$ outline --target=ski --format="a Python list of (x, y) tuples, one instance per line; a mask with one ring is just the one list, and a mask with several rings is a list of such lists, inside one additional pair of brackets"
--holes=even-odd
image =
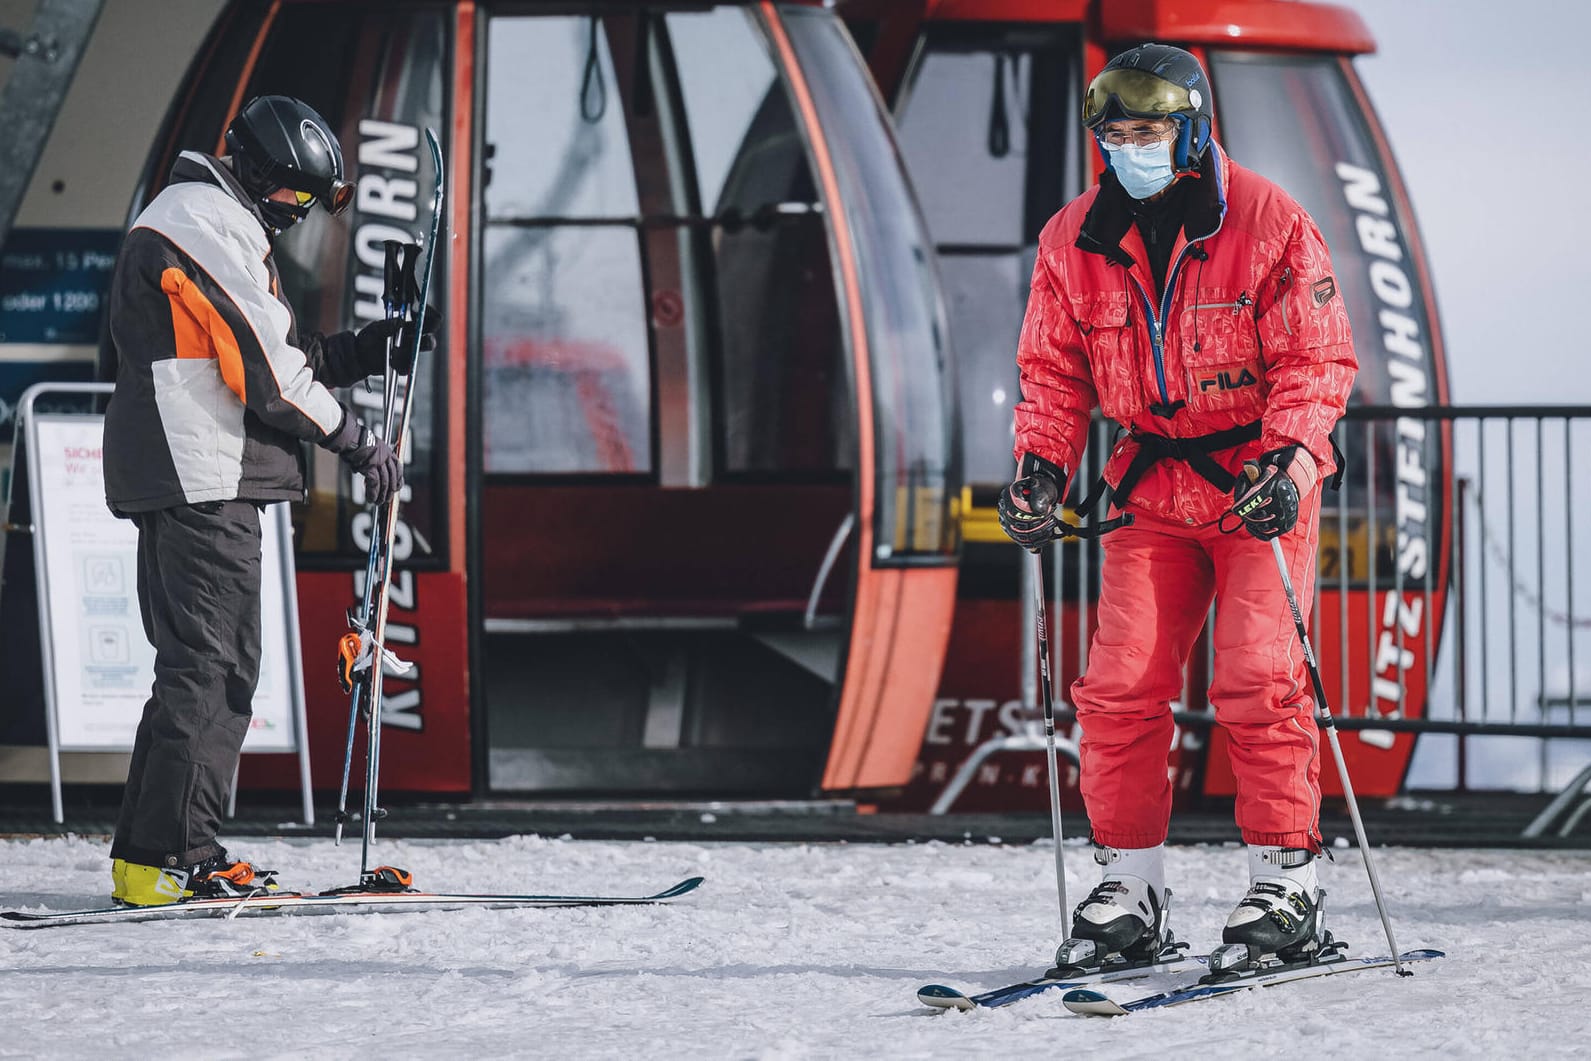
[[(1161, 1008), (1220, 996), (1257, 987), (1264, 987), (1334, 974), (1357, 972), (1395, 966), (1395, 959), (1389, 955), (1370, 957), (1337, 957), (1321, 963), (1255, 969), (1247, 972), (1235, 972), (1228, 978), (1215, 983), (1195, 982), (1172, 990), (1125, 1002), (1114, 1001), (1103, 992), (1086, 988), (1070, 990), (1062, 999), (1067, 1010), (1084, 1015), (1117, 1016), (1144, 1010)], [(1428, 961), (1445, 957), (1444, 951), (1421, 949), (1403, 953), (1399, 960), (1404, 963)]]
[(641, 905), (665, 903), (694, 891), (705, 879), (693, 876), (655, 894), (635, 896), (489, 894), (347, 889), (315, 894), (284, 892), (264, 893), (243, 898), (236, 897), (189, 899), (163, 906), (141, 907), (126, 906), (52, 913), (32, 913), (10, 910), (0, 911), (0, 926), (25, 929), (61, 927), (75, 925), (250, 916), (381, 912), (399, 910), (481, 907), (492, 909)]
[(917, 997), (923, 1004), (936, 1009), (970, 1010), (976, 1008), (998, 1008), (1056, 989), (1081, 987), (1086, 985), (1121, 982), (1165, 974), (1175, 975), (1202, 970), (1208, 959), (1203, 955), (1191, 956), (1181, 955), (1160, 962), (1119, 966), (1082, 973), (1063, 979), (1039, 978), (998, 988), (976, 995), (969, 995), (952, 987), (936, 984), (925, 985), (918, 990)]

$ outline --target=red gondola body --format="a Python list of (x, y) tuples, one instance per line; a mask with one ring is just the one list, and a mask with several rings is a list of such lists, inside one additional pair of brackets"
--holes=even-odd
[[(426, 230), (429, 176), (417, 155), (422, 127), (442, 130), (451, 188), (436, 289), (446, 292), (443, 342), (419, 388), (388, 635), (418, 667), (412, 678), (387, 683), (383, 767), (387, 791), (807, 796), (896, 789), (909, 777), (943, 657), (954, 603), (960, 493), (942, 306), (886, 114), (837, 17), (816, 3), (595, 4), (237, 0), (226, 8), (193, 65), (146, 171), (139, 202), (157, 191), (178, 149), (216, 150), (226, 118), (249, 95), (278, 91), (305, 98), (335, 124), (361, 185), (346, 216), (308, 220), (278, 241), (278, 260), (304, 327), (329, 331), (381, 315), (371, 270), (383, 239), (413, 240)], [(309, 504), (294, 512), (313, 770), (322, 785), (340, 771), (345, 712), (328, 663), (358, 579), (370, 522), (338, 464), (314, 455)], [(244, 785), (285, 784), (280, 764), (249, 760)], [(377, 394), (355, 387), (347, 397), (373, 422)]]
[[(356, 208), (289, 234), (279, 256), (305, 326), (329, 331), (380, 314), (371, 287), (381, 239), (417, 237), (429, 195), (418, 130), (441, 129), (452, 181), (438, 289), (447, 292), (441, 354), (422, 383), (393, 598), (394, 631), (419, 671), (387, 691), (386, 789), (430, 792), (741, 796), (849, 795), (908, 810), (928, 805), (977, 744), (1024, 725), (1019, 556), (991, 524), (990, 493), (1007, 477), (1015, 342), (1037, 226), (1093, 178), (1097, 161), (1075, 117), (1081, 87), (1114, 50), (1150, 38), (1191, 46), (1211, 69), (1226, 148), (1304, 200), (1333, 244), (1363, 363), (1356, 403), (1423, 405), (1446, 400), (1445, 368), (1432, 294), (1408, 199), (1350, 59), (1374, 47), (1360, 19), (1331, 5), (1273, 0), (842, 0), (839, 6), (899, 127), (893, 131), (834, 13), (816, 4), (369, 2), (362, 0), (235, 0), (220, 16), (172, 108), (134, 204), (148, 201), (180, 148), (215, 149), (226, 118), (249, 94), (278, 90), (304, 97), (334, 121), (362, 180)], [(1326, 510), (1323, 557), (1349, 564), (1322, 571), (1315, 632), (1338, 713), (1423, 713), (1426, 665), (1440, 640), (1451, 502), (1446, 438), (1424, 439), (1408, 424), (1344, 428), (1344, 448), (1371, 473)], [(335, 461), (315, 457), (310, 502), (295, 516), (314, 772), (323, 785), (340, 770), (344, 718), (330, 663), (369, 524)], [(1052, 574), (1058, 692), (1084, 667), (1098, 569), (1074, 546), (1061, 547)], [(988, 761), (955, 809), (1041, 809), (1046, 801), (1041, 758), (1013, 752)], [(1188, 727), (1167, 761), (1180, 794), (1231, 792), (1219, 731)], [(1365, 795), (1396, 792), (1414, 740), (1367, 732), (1344, 741)], [(1373, 526), (1364, 490), (1400, 499), (1396, 526)], [(285, 769), (251, 758), (245, 785), (286, 785)], [(1200, 710), (1207, 662), (1196, 653), (1182, 707)], [(1374, 571), (1397, 573), (1390, 593), (1364, 589)]]

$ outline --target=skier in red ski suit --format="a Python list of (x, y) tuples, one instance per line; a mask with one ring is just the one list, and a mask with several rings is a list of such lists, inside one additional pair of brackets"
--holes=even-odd
[(1075, 912), (1072, 935), (1110, 953), (1146, 953), (1163, 937), (1166, 893), (1161, 855), (1172, 804), (1166, 758), (1174, 735), (1169, 703), (1181, 690), (1183, 666), (1215, 598), (1212, 706), (1228, 734), (1237, 784), (1236, 819), (1250, 854), (1250, 889), (1227, 924), (1225, 942), (1250, 943), (1264, 953), (1298, 953), (1316, 937), (1319, 743), (1307, 673), (1269, 540), (1278, 536), (1305, 615), (1312, 605), (1321, 484), (1336, 468), (1330, 433), (1344, 409), (1357, 369), (1347, 318), (1322, 236), (1308, 214), (1279, 187), (1228, 158), (1211, 136), (1213, 116), (1208, 81), (1196, 58), (1183, 50), (1150, 43), (1117, 56), (1088, 88), (1084, 113), (1108, 165), (1099, 183), (1063, 208), (1043, 229), (1018, 354), (1023, 399), (1014, 409), (1018, 478), (1000, 499), (1002, 523), (1017, 542), (1034, 549), (1055, 536), (1057, 514), (1048, 503), (1067, 492), (1095, 406), (1124, 429), (1104, 471), (1115, 506), (1134, 521), (1105, 538), (1098, 620), (1086, 674), (1071, 687), (1081, 732), (1081, 784), (1104, 880)]

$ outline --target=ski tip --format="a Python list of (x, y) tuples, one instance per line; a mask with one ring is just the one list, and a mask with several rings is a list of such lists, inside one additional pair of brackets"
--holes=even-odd
[(1087, 989), (1073, 989), (1063, 996), (1063, 1004), (1069, 1011), (1084, 1015), (1114, 1016), (1126, 1014), (1128, 1011), (1098, 991)]
[(925, 1005), (938, 1009), (971, 1010), (975, 1005), (971, 999), (959, 990), (943, 985), (932, 984), (921, 987), (917, 993), (917, 999)]
[(701, 876), (695, 876), (683, 880), (659, 895), (660, 898), (671, 898), (681, 896), (697, 889), (706, 879)]

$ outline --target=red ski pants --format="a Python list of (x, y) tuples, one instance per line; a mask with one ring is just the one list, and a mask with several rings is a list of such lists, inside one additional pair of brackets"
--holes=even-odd
[[(1214, 525), (1188, 527), (1136, 513), (1136, 522), (1102, 539), (1104, 558), (1097, 626), (1085, 674), (1071, 686), (1081, 732), (1081, 789), (1097, 843), (1131, 850), (1161, 844), (1167, 836), (1172, 794), (1167, 762), (1174, 729), (1169, 704), (1182, 693), (1182, 670), (1214, 597), (1214, 661), (1209, 696), (1217, 722), (1226, 728), (1237, 787), (1235, 815), (1245, 843), (1318, 849), (1319, 741), (1308, 674), (1271, 545), (1241, 530), (1225, 535)], [(1302, 613), (1307, 617), (1313, 602), (1320, 488), (1302, 503), (1298, 526), (1280, 539)]]

